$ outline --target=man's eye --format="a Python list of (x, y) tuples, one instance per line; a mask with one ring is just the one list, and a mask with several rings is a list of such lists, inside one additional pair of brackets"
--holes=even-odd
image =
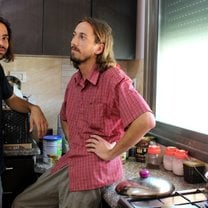
[(9, 37), (7, 36), (4, 36), (0, 37), (0, 39), (4, 41), (8, 41), (9, 39)]
[(82, 40), (86, 39), (86, 36), (84, 35), (80, 35), (80, 37)]

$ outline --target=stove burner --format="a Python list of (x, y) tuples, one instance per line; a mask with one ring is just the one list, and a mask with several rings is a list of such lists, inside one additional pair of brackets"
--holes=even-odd
[(156, 198), (152, 199), (136, 199), (124, 197), (121, 197), (118, 203), (119, 207), (122, 208), (176, 208), (197, 208), (195, 207), (204, 208), (208, 208), (208, 203), (207, 194), (204, 189), (191, 189), (193, 190), (189, 190), (177, 191), (167, 197)]

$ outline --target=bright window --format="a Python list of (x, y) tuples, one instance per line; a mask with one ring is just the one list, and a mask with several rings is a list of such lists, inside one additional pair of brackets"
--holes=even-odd
[(202, 133), (208, 135), (208, 92), (207, 94), (208, 86), (208, 0), (161, 0), (160, 3), (159, 26), (158, 47), (156, 97), (156, 120), (162, 122), (172, 125)]

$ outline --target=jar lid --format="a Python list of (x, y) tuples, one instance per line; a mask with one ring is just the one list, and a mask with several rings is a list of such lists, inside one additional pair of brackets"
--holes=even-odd
[(60, 135), (47, 135), (43, 137), (43, 140), (52, 141), (61, 140), (62, 138), (62, 136)]
[(173, 156), (177, 148), (173, 146), (169, 146), (165, 148), (165, 150), (164, 154), (166, 155)]
[(188, 151), (187, 151), (180, 149), (176, 149), (174, 153), (174, 156), (179, 159), (187, 159), (188, 157)]
[(160, 146), (156, 145), (149, 145), (148, 149), (148, 153), (151, 154), (160, 154), (161, 151)]
[(194, 160), (187, 160), (183, 162), (183, 164), (189, 167), (200, 167), (205, 165), (204, 162), (198, 160), (192, 159)]

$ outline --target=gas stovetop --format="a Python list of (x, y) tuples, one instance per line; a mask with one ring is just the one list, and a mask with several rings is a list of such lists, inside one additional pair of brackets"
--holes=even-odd
[(208, 197), (207, 199), (208, 193), (204, 191), (206, 190), (203, 188), (201, 189), (194, 189), (190, 190), (176, 191), (169, 196), (165, 197), (150, 199), (135, 199), (127, 197), (122, 196), (119, 200), (118, 203), (119, 208), (176, 208), (194, 208), (198, 207), (203, 208), (208, 208)]

